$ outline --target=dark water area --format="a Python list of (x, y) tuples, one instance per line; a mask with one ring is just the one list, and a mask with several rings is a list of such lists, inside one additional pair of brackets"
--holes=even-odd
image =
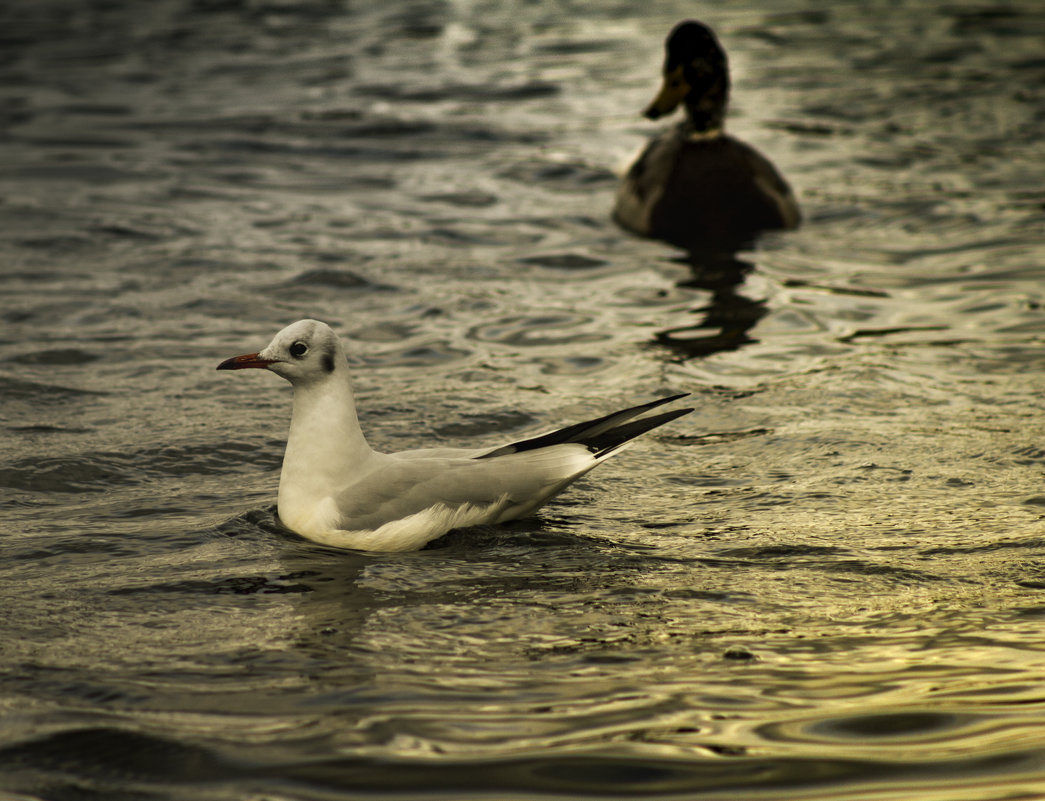
[[(0, 405), (4, 447), (0, 451), (0, 797), (18, 799), (932, 799), (1036, 798), (1045, 795), (1045, 224), (1045, 13), (1038, 2), (649, 3), (207, 0), (17, 0), (0, 5)], [(453, 533), (419, 553), (371, 555), (316, 546), (282, 529), (273, 509), (290, 406), (289, 387), (272, 376), (215, 373), (219, 360), (262, 347), (279, 328), (306, 315), (330, 322), (348, 343), (363, 425), (375, 448), (500, 443), (672, 392), (691, 392), (697, 411), (645, 437), (525, 522)], [(664, 35), (686, 16), (710, 23), (730, 55), (734, 85), (728, 130), (766, 154), (793, 186), (806, 218), (799, 231), (768, 234), (731, 262), (691, 262), (671, 246), (626, 235), (609, 221), (617, 176), (662, 125), (639, 116), (657, 88)]]

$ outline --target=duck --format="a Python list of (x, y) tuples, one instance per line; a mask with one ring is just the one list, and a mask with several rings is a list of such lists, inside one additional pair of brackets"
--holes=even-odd
[(699, 22), (689, 19), (676, 25), (666, 40), (662, 87), (643, 115), (653, 121), (669, 115), (681, 104), (685, 110), (685, 120), (653, 138), (619, 182), (612, 217), (621, 228), (642, 237), (661, 240), (688, 250), (733, 252), (751, 244), (760, 231), (797, 229), (803, 216), (791, 188), (769, 160), (751, 146), (724, 132), (730, 84), (727, 56), (711, 29)]
[(277, 512), (281, 523), (304, 538), (326, 545), (354, 550), (391, 552), (415, 550), (454, 529), (505, 522), (529, 515), (599, 464), (622, 451), (634, 438), (690, 412), (693, 408), (678, 408), (646, 416), (650, 410), (684, 397), (686, 393), (664, 397), (534, 437), (495, 446), (426, 448), (392, 453), (377, 452), (369, 445), (359, 424), (344, 345), (331, 327), (322, 321), (304, 318), (280, 330), (264, 349), (221, 361), (217, 370), (265, 369), (289, 381), (293, 388), (293, 408), (278, 489)]

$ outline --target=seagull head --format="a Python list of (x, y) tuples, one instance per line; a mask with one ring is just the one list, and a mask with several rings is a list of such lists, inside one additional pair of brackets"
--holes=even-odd
[(317, 320), (306, 319), (295, 322), (278, 332), (266, 348), (258, 352), (227, 359), (217, 366), (217, 370), (230, 370), (252, 368), (267, 369), (288, 380), (295, 385), (304, 385), (319, 381), (333, 374), (338, 367), (345, 364), (345, 357), (339, 338), (329, 326)]

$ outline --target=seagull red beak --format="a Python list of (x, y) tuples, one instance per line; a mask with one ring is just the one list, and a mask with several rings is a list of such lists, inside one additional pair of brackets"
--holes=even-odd
[(258, 353), (252, 353), (231, 358), (224, 361), (218, 365), (216, 369), (221, 370), (230, 370), (252, 368), (266, 368), (276, 360), (260, 358)]

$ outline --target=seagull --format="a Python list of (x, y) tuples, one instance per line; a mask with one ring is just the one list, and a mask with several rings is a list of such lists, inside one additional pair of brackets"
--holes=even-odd
[(456, 528), (504, 522), (526, 516), (641, 434), (691, 412), (692, 408), (677, 409), (634, 420), (646, 411), (683, 397), (688, 393), (663, 398), (528, 439), (491, 448), (433, 448), (381, 454), (370, 447), (359, 425), (344, 348), (337, 334), (324, 322), (305, 318), (286, 327), (263, 350), (222, 361), (217, 370), (266, 369), (292, 382), (293, 409), (278, 491), (278, 515), (284, 525), (305, 538), (326, 545), (357, 550), (390, 552), (415, 550)]

